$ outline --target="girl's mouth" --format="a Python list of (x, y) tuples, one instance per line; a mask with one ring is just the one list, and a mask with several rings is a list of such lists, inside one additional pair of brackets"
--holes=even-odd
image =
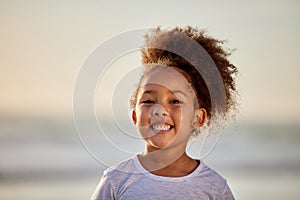
[(150, 126), (152, 127), (151, 128), (155, 131), (167, 131), (173, 128), (174, 126), (167, 124), (154, 124)]

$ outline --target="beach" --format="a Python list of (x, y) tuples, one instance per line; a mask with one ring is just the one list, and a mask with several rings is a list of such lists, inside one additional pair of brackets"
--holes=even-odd
[[(88, 133), (80, 138), (72, 121), (39, 120), (35, 119), (21, 120), (1, 120), (0, 147), (0, 199), (6, 200), (25, 199), (63, 199), (89, 199), (99, 181), (104, 169), (110, 165), (121, 161), (125, 158), (135, 155), (133, 151), (143, 151), (142, 146), (136, 145), (136, 140), (131, 137), (116, 145), (129, 150), (124, 154), (117, 153), (122, 150), (116, 148), (113, 144), (122, 133), (106, 133), (111, 136), (116, 135), (110, 140), (97, 140), (97, 134)], [(206, 157), (202, 161), (217, 171), (226, 178), (236, 198), (245, 200), (256, 199), (272, 200), (286, 199), (295, 200), (300, 198), (300, 127), (296, 124), (282, 125), (239, 123), (225, 128), (216, 146), (210, 154)], [(84, 138), (91, 138), (94, 144), (87, 143), (83, 144)], [(106, 162), (103, 164), (93, 157), (94, 156)], [(102, 152), (87, 152), (91, 150)], [(15, 123), (19, 126), (11, 126)], [(129, 148), (135, 145), (135, 149)]]

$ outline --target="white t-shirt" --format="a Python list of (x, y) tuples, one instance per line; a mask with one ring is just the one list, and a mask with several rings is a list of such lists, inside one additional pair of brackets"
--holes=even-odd
[(202, 162), (199, 165), (192, 173), (182, 177), (166, 177), (154, 175), (143, 168), (139, 161), (137, 156), (136, 156), (106, 170), (105, 170), (100, 182), (90, 200), (108, 200), (112, 199), (117, 200), (170, 200), (174, 199), (185, 200), (193, 200), (197, 199), (206, 200), (235, 200), (228, 185), (225, 179), (216, 172), (208, 167)]

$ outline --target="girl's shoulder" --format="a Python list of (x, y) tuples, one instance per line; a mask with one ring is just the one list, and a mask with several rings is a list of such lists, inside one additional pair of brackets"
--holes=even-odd
[(201, 169), (197, 175), (196, 177), (201, 179), (205, 177), (206, 178), (212, 182), (217, 182), (222, 183), (222, 185), (226, 184), (227, 181), (226, 180), (223, 176), (213, 169), (211, 168), (202, 161), (201, 162)]
[(135, 156), (126, 160), (114, 165), (113, 166), (108, 168), (104, 171), (104, 175), (109, 176), (116, 176), (124, 174), (129, 174), (136, 173), (137, 169), (136, 171), (135, 162), (136, 156)]

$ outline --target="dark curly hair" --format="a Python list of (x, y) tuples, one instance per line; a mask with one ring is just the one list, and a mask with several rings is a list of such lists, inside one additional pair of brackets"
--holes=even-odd
[[(216, 115), (222, 113), (226, 118), (231, 116), (232, 111), (236, 109), (237, 100), (237, 93), (235, 81), (235, 77), (238, 71), (236, 67), (228, 61), (228, 57), (232, 52), (228, 50), (225, 50), (222, 46), (224, 42), (207, 35), (205, 30), (199, 29), (188, 26), (186, 27), (177, 27), (170, 30), (163, 30), (159, 27), (149, 32), (145, 37), (145, 46), (143, 47), (141, 52), (142, 56), (142, 63), (144, 64), (145, 68), (144, 72), (140, 80), (140, 82), (130, 101), (131, 108), (134, 109), (136, 105), (141, 82), (148, 72), (153, 68), (153, 64), (161, 65), (174, 68), (185, 76), (192, 86), (197, 96), (198, 104), (207, 111), (208, 122)], [(214, 63), (217, 67), (222, 79), (226, 96), (225, 105), (219, 105), (226, 108), (216, 108), (212, 111), (212, 100), (206, 83), (201, 75), (196, 68), (192, 64), (182, 57), (172, 52), (164, 50), (163, 48), (150, 48), (157, 45), (158, 43), (160, 47), (181, 48), (181, 51), (185, 54), (189, 54), (192, 59), (191, 60), (201, 59), (203, 55), (199, 55), (194, 52), (191, 44), (187, 43), (182, 44), (183, 41), (179, 39), (174, 39), (173, 35), (178, 33), (187, 36), (195, 41), (204, 48), (204, 49), (209, 55)], [(209, 77), (213, 83), (215, 77)]]

